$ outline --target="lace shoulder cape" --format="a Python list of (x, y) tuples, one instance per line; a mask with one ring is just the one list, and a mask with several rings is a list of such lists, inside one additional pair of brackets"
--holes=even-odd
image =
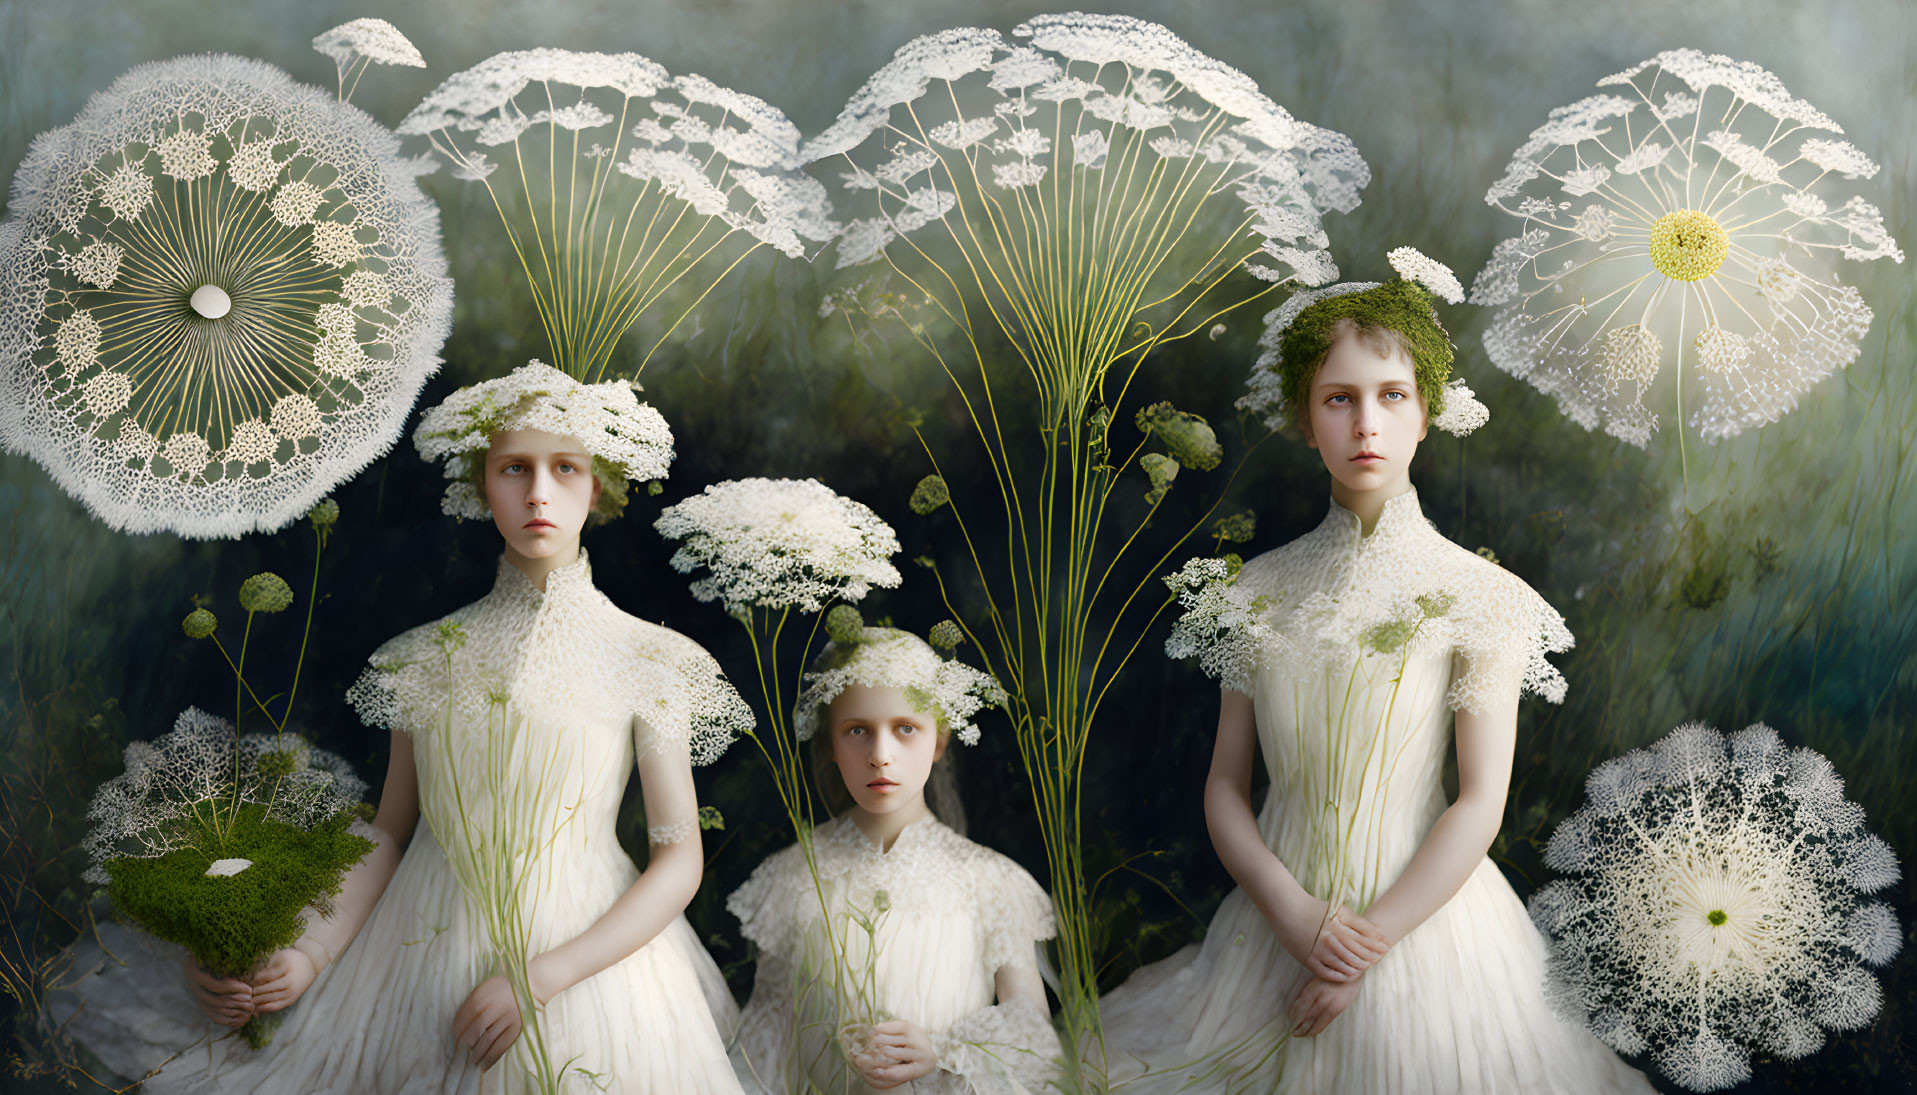
[[(843, 902), (870, 913), (879, 894), (890, 915), (908, 917), (919, 912), (972, 908), (982, 934), (984, 959), (989, 968), (1035, 965), (1034, 944), (1056, 935), (1051, 900), (1031, 875), (1010, 858), (967, 839), (931, 817), (909, 826), (883, 853), (848, 818), (842, 816), (817, 827), (813, 840), (820, 882)], [(800, 847), (794, 844), (767, 858), (728, 900), (727, 908), (740, 920), (743, 934), (763, 951), (791, 959), (801, 950), (804, 934), (817, 929), (820, 913), (814, 882)]]
[[(452, 720), (468, 721), (497, 698), (563, 713), (567, 719), (640, 719), (641, 753), (666, 746), (684, 747), (694, 764), (711, 763), (755, 720), (750, 708), (723, 675), (718, 663), (696, 642), (668, 628), (643, 621), (622, 612), (592, 586), (583, 550), (579, 562), (550, 574), (543, 594), (503, 559), (493, 593), (436, 621), (411, 629), (379, 647), (346, 697), (366, 725), (418, 735)], [(537, 696), (522, 694), (526, 682), (536, 682)]]
[(1292, 666), (1349, 661), (1352, 656), (1392, 655), (1410, 642), (1451, 645), (1457, 660), (1446, 701), (1453, 710), (1482, 712), (1515, 688), (1560, 703), (1568, 684), (1546, 655), (1570, 650), (1574, 641), (1561, 615), (1525, 582), (1497, 564), (1446, 539), (1421, 513), (1414, 490), (1389, 500), (1370, 536), (1361, 536), (1359, 517), (1335, 503), (1317, 530), (1246, 562), (1237, 583), (1263, 602), (1263, 618), (1274, 631), (1272, 658)]

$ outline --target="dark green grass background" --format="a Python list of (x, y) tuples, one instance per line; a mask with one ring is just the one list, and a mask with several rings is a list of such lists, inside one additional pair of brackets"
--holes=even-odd
[[(1688, 496), (1669, 429), (1647, 454), (1575, 428), (1544, 399), (1490, 367), (1477, 341), (1487, 314), (1463, 306), (1446, 312), (1466, 375), (1493, 410), (1492, 424), (1464, 442), (1433, 433), (1415, 473), (1429, 515), (1458, 543), (1487, 546), (1566, 614), (1579, 645), (1559, 661), (1572, 685), (1566, 705), (1525, 707), (1505, 828), (1494, 851), (1522, 895), (1541, 882), (1540, 849), (1594, 764), (1695, 717), (1730, 730), (1761, 720), (1832, 758), (1877, 830), (1906, 857), (1917, 854), (1917, 548), (1917, 402), (1909, 267), (1848, 266), (1878, 314), (1860, 359), (1779, 424), (1715, 448), (1692, 442)], [(1885, 167), (1876, 179), (1847, 185), (1878, 205), (1906, 249), (1912, 233), (1913, 11), (1909, 3), (1549, 3), (1159, 2), (1109, 6), (1164, 22), (1198, 48), (1243, 69), (1297, 116), (1351, 135), (1375, 173), (1357, 212), (1327, 219), (1335, 255), (1350, 276), (1379, 277), (1386, 248), (1410, 243), (1471, 276), (1512, 226), (1481, 194), (1549, 107), (1592, 93), (1594, 81), (1666, 48), (1690, 45), (1762, 63)], [(30, 1001), (46, 964), (75, 933), (87, 898), (77, 846), (91, 789), (117, 771), (123, 742), (162, 734), (187, 704), (226, 710), (231, 678), (212, 647), (183, 639), (177, 623), (201, 594), (234, 632), (240, 579), (273, 568), (304, 595), (313, 539), (305, 528), (216, 544), (119, 535), (94, 522), (28, 459), (1, 456), (0, 474), (0, 977)], [(220, 4), (199, 0), (20, 0), (0, 5), (0, 178), (9, 178), (33, 134), (60, 124), (129, 65), (191, 51), (238, 51), (331, 87), (332, 63), (307, 48), (312, 35), (360, 14), (389, 17), (421, 47), (430, 68), (369, 72), (354, 100), (391, 125), (442, 78), (497, 51), (538, 45), (631, 50), (780, 104), (806, 133), (821, 130), (864, 77), (909, 37), (964, 22), (1010, 28), (1034, 8), (928, 0), (833, 5), (776, 0)], [(624, 520), (587, 535), (597, 581), (620, 606), (700, 640), (744, 683), (751, 666), (742, 631), (714, 607), (693, 602), (649, 524), (659, 508), (721, 478), (814, 475), (892, 520), (910, 557), (931, 553), (962, 574), (949, 516), (914, 517), (905, 500), (927, 468), (907, 426), (922, 421), (957, 494), (978, 513), (997, 508), (959, 413), (927, 359), (901, 340), (858, 348), (816, 309), (832, 271), (754, 256), (646, 368), (647, 396), (673, 423), (681, 454), (662, 498), (638, 497)], [(1216, 699), (1194, 668), (1164, 661), (1151, 635), (1106, 704), (1087, 765), (1088, 860), (1097, 889), (1107, 984), (1194, 939), (1229, 885), (1206, 840), (1200, 799)], [(405, 444), (336, 493), (344, 514), (324, 562), (321, 606), (294, 724), (351, 759), (377, 788), (387, 742), (358, 725), (339, 697), (378, 642), (482, 595), (492, 580), (496, 533), (439, 516), (440, 477)], [(424, 400), (544, 353), (528, 295), (483, 191), (439, 173), (423, 183), (441, 206), (459, 306), (445, 365)], [(758, 759), (742, 747), (700, 774), (702, 799), (726, 815), (691, 919), (743, 995), (750, 961), (722, 898), (788, 834)], [(1249, 310), (1219, 338), (1172, 346), (1147, 367), (1142, 394), (1210, 417), (1227, 446), (1225, 470), (1181, 476), (1159, 524), (1181, 529), (1216, 498), (1247, 445), (1232, 412), (1259, 331)], [(1917, 1067), (1909, 1022), (1917, 997), (1909, 948), (1884, 974), (1888, 1003), (1875, 1023), (1799, 1063), (1759, 1062), (1751, 1091), (1908, 1090)], [(1289, 540), (1322, 517), (1327, 481), (1314, 453), (1278, 438), (1259, 445), (1220, 511), (1257, 510), (1256, 552)], [(1011, 730), (1001, 719), (960, 759), (973, 835), (1045, 873)], [(284, 689), (298, 645), (296, 607), (255, 627), (252, 666), (264, 692)], [(864, 611), (921, 630), (944, 616), (924, 571), (907, 565), (905, 587), (869, 598)], [(0, 1088), (58, 1090), (30, 1024), (11, 1027)], [(1909, 924), (1909, 881), (1890, 894)], [(638, 329), (614, 364), (637, 364)], [(634, 800), (625, 835), (643, 832)]]

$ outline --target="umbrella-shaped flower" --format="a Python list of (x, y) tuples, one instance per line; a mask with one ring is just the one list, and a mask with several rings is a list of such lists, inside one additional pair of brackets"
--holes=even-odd
[(671, 562), (683, 574), (705, 567), (707, 575), (692, 582), (692, 592), (700, 601), (721, 600), (729, 612), (744, 614), (758, 608), (818, 613), (830, 599), (857, 601), (874, 587), (895, 588), (902, 578), (889, 558), (901, 549), (894, 531), (869, 507), (839, 495), (818, 481), (751, 478), (710, 485), (700, 494), (665, 509), (654, 525), (664, 538), (683, 541)]
[(359, 79), (372, 64), (393, 65), (407, 67), (425, 67), (426, 63), (412, 42), (387, 20), (367, 17), (352, 20), (314, 37), (312, 47), (335, 62), (339, 81), (339, 93), (342, 100), (349, 100)]
[(1803, 1057), (1823, 1046), (1826, 1030), (1853, 1030), (1867, 1024), (1881, 1007), (1882, 988), (1864, 966), (1883, 966), (1900, 948), (1902, 934), (1890, 906), (1865, 898), (1899, 880), (1897, 859), (1887, 844), (1865, 830), (1863, 809), (1845, 798), (1843, 783), (1822, 754), (1787, 746), (1763, 723), (1727, 736), (1700, 723), (1688, 723), (1652, 745), (1601, 764), (1587, 779), (1587, 805), (1560, 825), (1549, 843), (1547, 865), (1568, 876), (1547, 884), (1531, 898), (1531, 916), (1550, 938), (1549, 989), (1555, 1008), (1625, 1054), (1651, 1053), (1664, 1073), (1691, 1090), (1718, 1090), (1749, 1078), (1751, 1050), (1785, 1058)]
[(1556, 109), (1522, 146), (1486, 200), (1522, 220), (1518, 234), (1499, 243), (1473, 285), (1472, 302), (1498, 309), (1483, 340), (1497, 365), (1553, 397), (1572, 420), (1644, 447), (1661, 418), (1646, 402), (1667, 367), (1676, 374), (1674, 401), (1689, 427), (1711, 442), (1777, 421), (1818, 381), (1854, 360), (1873, 313), (1857, 289), (1842, 282), (1843, 262), (1903, 257), (1877, 209), (1859, 197), (1833, 194), (1835, 179), (1870, 178), (1879, 167), (1841, 136), (1840, 127), (1756, 65), (1680, 48), (1598, 82), (1615, 90)]
[[(447, 79), (402, 121), (400, 133), (426, 135), (459, 178), (480, 183), (492, 198), (532, 290), (556, 366), (579, 379), (601, 380), (618, 339), (642, 316), (670, 311), (660, 342), (734, 265), (761, 245), (801, 258), (809, 241), (824, 242), (836, 231), (822, 187), (798, 170), (798, 131), (777, 107), (691, 74), (675, 77), (645, 56), (541, 48), (497, 54)], [(496, 180), (497, 158), (518, 165)]]
[[(1236, 266), (1272, 283), (1324, 284), (1337, 276), (1319, 220), (1326, 210), (1349, 212), (1369, 178), (1368, 168), (1345, 136), (1297, 120), (1262, 93), (1251, 78), (1195, 50), (1163, 26), (1126, 16), (1073, 13), (1038, 16), (1016, 28), (1010, 42), (993, 29), (957, 28), (914, 39), (864, 83), (831, 127), (805, 144), (805, 159), (833, 168), (857, 213), (836, 245), (838, 267), (870, 263), (885, 255), (904, 263), (927, 248), (956, 245), (959, 281), (973, 280), (1039, 380), (1041, 397), (1064, 414), (1083, 401), (1116, 359), (1182, 331), (1203, 330), (1229, 303), (1183, 300), (1160, 320), (1138, 326), (1139, 315), (1197, 288), (1200, 299)], [(938, 299), (946, 315), (962, 315), (961, 302)]]
[(212, 537), (276, 529), (295, 519), (391, 445), (426, 378), (436, 370), (451, 318), (451, 286), (440, 249), (437, 212), (422, 196), (392, 134), (368, 115), (259, 61), (207, 54), (138, 66), (92, 99), (74, 122), (37, 137), (13, 182), (12, 219), (0, 229), (0, 442), (41, 462), (59, 483), (115, 529)]

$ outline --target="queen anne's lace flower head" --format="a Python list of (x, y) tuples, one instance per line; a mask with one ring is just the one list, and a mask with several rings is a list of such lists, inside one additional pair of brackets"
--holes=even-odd
[(10, 221), (0, 229), (0, 444), (38, 459), (59, 484), (114, 529), (211, 537), (282, 528), (394, 442), (450, 328), (451, 298), (435, 209), (421, 194), (395, 137), (367, 114), (260, 62), (226, 55), (201, 55), (137, 66), (91, 100), (72, 123), (38, 137), (14, 177)]
[(1842, 781), (1822, 754), (1786, 745), (1763, 723), (1727, 736), (1700, 723), (1688, 723), (1651, 746), (1607, 761), (1589, 774), (1586, 805), (1560, 825), (1548, 845), (1547, 864), (1568, 876), (1549, 883), (1530, 899), (1531, 916), (1550, 938), (1549, 991), (1554, 1007), (1626, 1055), (1651, 1052), (1665, 1074), (1691, 1090), (1718, 1090), (1750, 1078), (1750, 1052), (1797, 1059), (1822, 1047), (1826, 1030), (1858, 1030), (1880, 1010), (1883, 991), (1864, 966), (1881, 966), (1898, 952), (1903, 934), (1889, 905), (1864, 898), (1899, 880), (1896, 857), (1881, 839), (1865, 831), (1863, 810), (1845, 798)]
[(1689, 405), (1688, 425), (1711, 442), (1777, 421), (1819, 380), (1854, 360), (1873, 316), (1858, 290), (1839, 281), (1839, 260), (1904, 259), (1877, 209), (1860, 198), (1828, 195), (1832, 175), (1868, 179), (1878, 167), (1851, 144), (1806, 133), (1843, 131), (1758, 66), (1690, 49), (1671, 50), (1598, 83), (1614, 90), (1554, 110), (1522, 146), (1485, 200), (1522, 220), (1518, 234), (1499, 243), (1473, 283), (1471, 301), (1497, 310), (1483, 340), (1496, 365), (1554, 398), (1572, 420), (1644, 448), (1661, 417), (1645, 402), (1668, 363), (1687, 372), (1675, 388)]
[(342, 73), (361, 59), (369, 63), (410, 67), (425, 67), (426, 63), (413, 43), (391, 23), (383, 19), (367, 17), (349, 21), (315, 37), (312, 42), (313, 49), (334, 60)]
[(443, 461), (448, 484), (442, 503), (443, 512), (456, 518), (486, 520), (492, 515), (483, 495), (484, 457), (495, 433), (514, 430), (538, 430), (579, 440), (593, 460), (593, 473), (602, 490), (592, 518), (600, 521), (619, 515), (627, 502), (627, 481), (651, 482), (665, 479), (675, 454), (671, 430), (660, 412), (637, 399), (632, 382), (620, 380), (587, 385), (540, 361), (531, 361), (502, 377), (461, 388), (423, 415), (413, 437), (421, 457), (429, 461)]
[(296, 734), (252, 734), (236, 737), (232, 723), (192, 707), (181, 714), (170, 732), (153, 742), (134, 741), (125, 748), (123, 773), (99, 787), (87, 815), (93, 826), (84, 845), (92, 865), (86, 873), (87, 881), (106, 885), (105, 863), (121, 857), (154, 858), (196, 843), (201, 827), (184, 823), (190, 818), (210, 816), (209, 803), (218, 800), (219, 809), (228, 810), (234, 804), (270, 804), (267, 817), (307, 830), (358, 805), (366, 787), (342, 758), (316, 748)]
[[(1091, 194), (1161, 170), (1177, 180), (1204, 176), (1204, 186), (1238, 197), (1264, 250), (1244, 267), (1262, 279), (1319, 285), (1336, 277), (1319, 223), (1322, 212), (1354, 209), (1370, 171), (1345, 136), (1299, 121), (1263, 94), (1248, 76), (1203, 54), (1159, 24), (1121, 15), (1063, 13), (1038, 16), (1014, 29), (1011, 42), (990, 28), (953, 28), (909, 41), (852, 96), (833, 125), (803, 146), (807, 163), (845, 155), (856, 168), (845, 176), (846, 189), (876, 191), (876, 213), (849, 222), (839, 244), (839, 267), (873, 261), (892, 239), (953, 216), (955, 180), (989, 179), (982, 189), (1007, 201), (1062, 176)], [(934, 81), (951, 86), (931, 93)]]
[[(548, 124), (570, 136), (578, 131), (598, 135), (620, 174), (664, 188), (704, 216), (718, 217), (792, 257), (803, 257), (806, 239), (821, 243), (835, 232), (822, 186), (797, 171), (799, 132), (780, 110), (758, 98), (719, 86), (694, 73), (674, 78), (662, 66), (636, 53), (610, 54), (541, 48), (501, 53), (449, 78), (411, 112), (398, 128), (402, 134), (472, 134), (479, 145), (510, 144), (532, 126)], [(471, 157), (449, 141), (440, 148), (459, 168)], [(539, 89), (522, 104), (518, 98), (536, 83)]]
[(895, 588), (903, 579), (889, 558), (901, 549), (893, 529), (868, 507), (841, 496), (816, 480), (747, 478), (710, 485), (702, 493), (664, 509), (654, 526), (665, 539), (683, 541), (670, 562), (682, 574), (705, 568), (707, 575), (692, 582), (691, 591), (700, 601), (720, 600), (735, 616), (759, 608), (820, 612), (829, 600), (857, 601), (874, 587)]
[(1462, 437), (1488, 421), (1489, 411), (1462, 380), (1450, 377), (1455, 350), (1436, 313), (1436, 298), (1455, 304), (1463, 301), (1464, 291), (1450, 268), (1409, 247), (1398, 247), (1386, 256), (1400, 279), (1385, 283), (1350, 282), (1297, 292), (1265, 316), (1261, 349), (1238, 407), (1262, 415), (1272, 430), (1288, 425), (1293, 407), (1300, 406), (1317, 369), (1330, 349), (1334, 327), (1344, 318), (1393, 331), (1405, 339), (1419, 391), (1429, 408), (1431, 426)]
[(1281, 647), (1276, 631), (1262, 619), (1265, 600), (1236, 584), (1236, 570), (1226, 558), (1196, 558), (1163, 579), (1184, 609), (1165, 642), (1165, 654), (1175, 660), (1196, 656), (1204, 673), (1218, 679), (1222, 688), (1250, 692), (1255, 672)]
[(849, 686), (901, 689), (918, 710), (936, 716), (941, 728), (968, 745), (976, 744), (981, 732), (971, 719), (981, 708), (1003, 706), (1007, 694), (992, 676), (954, 659), (941, 658), (925, 641), (906, 631), (890, 628), (866, 627), (855, 642), (829, 642), (816, 660), (794, 709), (794, 731), (798, 740), (808, 740), (825, 726), (829, 704)]

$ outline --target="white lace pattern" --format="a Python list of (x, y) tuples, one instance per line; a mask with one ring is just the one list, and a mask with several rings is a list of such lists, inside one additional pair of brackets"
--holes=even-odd
[(1333, 502), (1325, 521), (1313, 532), (1248, 562), (1238, 578), (1239, 587), (1268, 598), (1267, 619), (1289, 645), (1285, 657), (1331, 661), (1348, 661), (1355, 646), (1381, 654), (1415, 635), (1417, 641), (1450, 644), (1461, 662), (1445, 700), (1453, 710), (1484, 712), (1517, 678), (1523, 691), (1561, 703), (1568, 684), (1546, 655), (1571, 649), (1574, 641), (1561, 616), (1520, 578), (1448, 540), (1422, 515), (1415, 490), (1388, 500), (1371, 535), (1361, 536), (1359, 517)]
[[(1040, 1091), (1054, 1072), (1059, 1048), (1049, 1015), (1029, 1002), (995, 1003), (995, 975), (1002, 966), (1033, 967), (1036, 943), (1056, 934), (1050, 900), (1029, 874), (1006, 857), (960, 836), (932, 817), (910, 825), (883, 852), (846, 817), (819, 826), (812, 839), (818, 875), (842, 947), (846, 971), (836, 989), (821, 919), (819, 894), (800, 847), (789, 847), (765, 861), (727, 903), (761, 954), (754, 995), (744, 1014), (734, 1065), (751, 1092), (754, 1076), (765, 1090), (863, 1090), (834, 1044), (843, 1026), (864, 1021), (860, 1008), (870, 1006), (874, 1020), (905, 1018), (928, 1032), (939, 1058), (939, 1072), (918, 1081), (914, 1090), (953, 1094)], [(857, 1000), (857, 985), (868, 986), (869, 1006)], [(858, 923), (863, 918), (875, 927), (869, 937)]]

